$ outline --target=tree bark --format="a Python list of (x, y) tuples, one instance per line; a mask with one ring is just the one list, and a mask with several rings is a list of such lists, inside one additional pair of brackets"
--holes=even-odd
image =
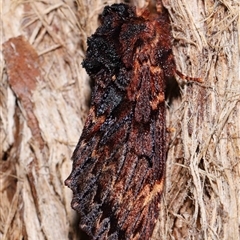
[[(86, 40), (98, 27), (98, 16), (104, 7), (103, 2), (110, 4), (120, 1), (74, 1), (70, 0), (65, 2), (53, 0), (46, 3), (37, 1), (13, 1), (3, 1), (2, 27), (3, 39), (3, 52), (5, 63), (1, 58), (1, 126), (0, 199), (0, 239), (84, 239), (79, 235), (77, 214), (70, 207), (72, 193), (63, 183), (71, 170), (71, 156), (80, 136), (88, 110), (90, 95), (90, 80), (81, 65), (87, 47)], [(173, 49), (178, 70), (186, 76), (203, 78), (204, 83), (187, 82), (176, 77), (180, 87), (170, 93), (171, 99), (167, 102), (168, 152), (165, 190), (161, 203), (161, 212), (152, 239), (239, 239), (240, 213), (240, 117), (239, 36), (238, 20), (239, 8), (238, 1), (205, 1), (195, 0), (190, 2), (177, 0), (163, 0), (164, 6), (169, 10), (173, 35)], [(138, 1), (139, 6), (145, 2)]]

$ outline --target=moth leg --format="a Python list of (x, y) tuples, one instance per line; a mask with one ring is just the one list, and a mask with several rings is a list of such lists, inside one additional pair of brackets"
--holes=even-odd
[(191, 81), (202, 83), (205, 81), (201, 78), (198, 78), (186, 76), (176, 69), (175, 73), (176, 71), (176, 73), (181, 79)]

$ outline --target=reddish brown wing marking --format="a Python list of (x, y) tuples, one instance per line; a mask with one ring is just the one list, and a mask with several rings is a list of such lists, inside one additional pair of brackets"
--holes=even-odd
[(165, 144), (165, 138), (166, 132), (164, 95), (165, 85), (165, 79), (174, 75), (175, 67), (170, 43), (171, 39), (169, 24), (167, 15), (164, 11), (160, 16), (141, 11), (137, 16), (136, 9), (123, 4), (115, 4), (104, 9), (102, 16), (102, 24), (88, 41), (87, 57), (83, 64), (89, 74), (94, 81), (90, 112), (81, 137), (73, 155), (73, 171), (66, 181), (66, 185), (72, 189), (73, 193), (72, 207), (80, 214), (80, 227), (93, 239), (149, 239), (152, 234), (159, 211), (160, 198), (163, 188), (166, 155)]

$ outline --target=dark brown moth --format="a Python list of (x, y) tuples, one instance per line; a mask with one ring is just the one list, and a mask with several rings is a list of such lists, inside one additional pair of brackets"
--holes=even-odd
[(164, 184), (166, 153), (165, 87), (166, 81), (177, 73), (181, 74), (177, 71), (171, 47), (171, 37), (169, 19), (166, 11), (162, 8), (157, 12), (151, 13), (147, 10), (139, 10), (124, 4), (115, 4), (105, 8), (101, 16), (101, 25), (88, 40), (88, 50), (83, 65), (94, 82), (90, 111), (81, 136), (73, 155), (73, 169), (65, 184), (73, 190), (72, 206), (80, 215), (80, 227), (92, 239), (149, 239), (152, 235), (155, 224), (159, 214), (161, 196)]

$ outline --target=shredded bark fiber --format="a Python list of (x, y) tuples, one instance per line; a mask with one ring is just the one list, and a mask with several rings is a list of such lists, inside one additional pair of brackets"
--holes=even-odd
[[(78, 141), (88, 110), (91, 91), (89, 78), (81, 65), (87, 47), (86, 40), (98, 27), (98, 17), (105, 5), (121, 2), (112, 0), (106, 1), (95, 0), (89, 1), (60, 1), (56, 0), (44, 1), (2, 0), (2, 36), (0, 105), (1, 109), (0, 194), (0, 239), (84, 239), (78, 229), (78, 218), (70, 205), (72, 197), (71, 190), (64, 186), (64, 181), (71, 171), (71, 155)], [(152, 239), (239, 239), (240, 232), (240, 108), (239, 47), (239, 4), (238, 0), (206, 1), (195, 0), (190, 2), (175, 0), (163, 0), (164, 4), (170, 13), (173, 38), (174, 53), (178, 70), (187, 76), (200, 77), (205, 81), (201, 84), (184, 82), (177, 77), (180, 87), (168, 102), (167, 125), (171, 130), (168, 134), (168, 153), (165, 191), (161, 203), (161, 212)], [(129, 1), (142, 7), (146, 1)]]

